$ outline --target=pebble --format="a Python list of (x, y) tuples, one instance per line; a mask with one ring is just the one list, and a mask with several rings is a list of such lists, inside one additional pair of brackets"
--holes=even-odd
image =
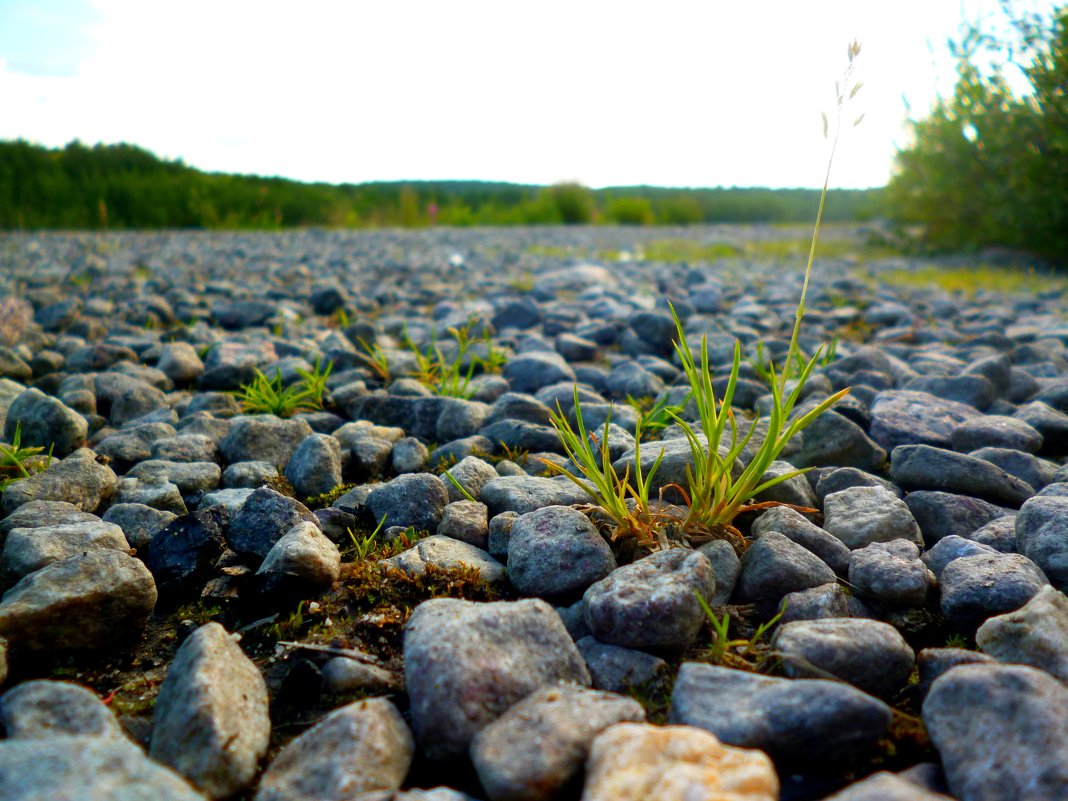
[(632, 698), (570, 685), (537, 689), (481, 730), (472, 741), (470, 755), (481, 784), (490, 801), (551, 801), (580, 778), (594, 739), (609, 726), (624, 722), (645, 722), (645, 709)]
[(0, 554), (0, 564), (8, 577), (15, 581), (61, 559), (95, 550), (108, 549), (126, 553), (130, 547), (121, 528), (113, 523), (109, 523), (99, 520), (33, 528), (16, 528), (9, 531)]
[(841, 764), (870, 753), (890, 726), (893, 711), (881, 701), (844, 683), (822, 679), (788, 679), (769, 677), (709, 664), (686, 662), (681, 667), (672, 693), (669, 721), (698, 727), (709, 731), (726, 744), (765, 751), (780, 767), (820, 764)]
[(399, 789), (408, 772), (415, 750), (411, 732), (395, 706), (387, 698), (371, 698), (347, 705), (333, 711), (318, 723), (285, 746), (262, 775), (254, 801), (297, 801), (365, 798), (363, 794), (378, 791), (393, 792)]
[(765, 613), (773, 613), (787, 594), (835, 582), (835, 573), (822, 559), (777, 531), (767, 531), (748, 547), (741, 560), (741, 571), (734, 595), (739, 602), (756, 604)]
[(306, 498), (329, 492), (342, 482), (341, 448), (337, 439), (326, 434), (313, 433), (301, 441), (293, 451), (292, 455), (285, 467), (283, 474), (297, 492), (298, 496)]
[(141, 749), (124, 739), (93, 736), (65, 736), (35, 740), (18, 738), (0, 741), (0, 796), (7, 801), (38, 801), (42, 799), (77, 799), (81, 801), (181, 801), (205, 801), (206, 797), (192, 788), (181, 776), (147, 757)]
[(623, 693), (653, 686), (663, 681), (668, 671), (668, 664), (661, 658), (640, 650), (602, 643), (590, 634), (576, 640), (576, 645), (587, 665), (595, 689), (618, 693)]
[(46, 450), (51, 448), (54, 458), (64, 458), (83, 446), (88, 433), (88, 425), (84, 417), (55, 398), (48, 395), (35, 388), (30, 388), (16, 397), (8, 407), (3, 427), (3, 437), (6, 442), (12, 442), (17, 429), (20, 433), (22, 447), (40, 447)]
[(409, 549), (396, 556), (381, 560), (378, 564), (387, 568), (398, 570), (409, 576), (424, 576), (429, 565), (439, 569), (455, 569), (478, 570), (478, 580), (494, 585), (504, 580), (506, 573), (505, 566), (493, 558), (486, 552), (468, 543), (441, 535), (434, 535), (419, 540)]
[(54, 737), (89, 736), (120, 739), (124, 737), (122, 729), (112, 712), (91, 690), (69, 682), (46, 680), (33, 680), (20, 683), (0, 696), (0, 726), (9, 739), (41, 740)]
[(911, 540), (898, 539), (887, 542), (876, 542), (854, 551), (848, 574), (849, 584), (861, 598), (892, 606), (921, 607), (936, 583), (935, 576), (919, 558), (920, 550)]
[(1023, 555), (994, 553), (966, 556), (953, 560), (942, 571), (940, 585), (941, 598), (940, 605), (947, 622), (959, 630), (972, 632), (989, 617), (1017, 610), (1029, 601), (1048, 581), (1039, 567)]
[(926, 445), (902, 445), (891, 453), (891, 474), (895, 483), (904, 490), (933, 490), (977, 497), (994, 503), (1017, 508), (1036, 492), (1032, 486), (988, 462), (968, 455)]
[(0, 605), (0, 633), (12, 646), (29, 651), (98, 650), (130, 638), (141, 630), (155, 606), (157, 591), (152, 575), (142, 562), (120, 551), (105, 549), (68, 557), (52, 563), (24, 577), (3, 595)]
[[(586, 623), (594, 636), (602, 642), (623, 647), (682, 651), (694, 641), (705, 617), (697, 596), (708, 602), (714, 591), (714, 576), (708, 559), (699, 552), (672, 549), (655, 552), (626, 566), (616, 568), (606, 577), (591, 585), (584, 593)], [(521, 517), (513, 529), (513, 541), (522, 522)], [(509, 565), (513, 547), (510, 542)]]
[(824, 529), (852, 550), (863, 548), (874, 543), (883, 543), (903, 539), (922, 545), (923, 540), (920, 528), (908, 507), (897, 495), (881, 486), (862, 487), (858, 486), (827, 495), (824, 500)]
[(754, 523), (751, 529), (751, 537), (758, 538), (768, 531), (778, 532), (815, 554), (839, 576), (845, 576), (848, 572), (851, 555), (850, 549), (839, 539), (813, 523), (790, 507), (778, 506), (763, 512)]
[(591, 678), (584, 662), (558, 615), (546, 602), (536, 598), (512, 602), (477, 603), (451, 599), (436, 599), (418, 605), (405, 627), (403, 650), (413, 732), (422, 751), (430, 760), (444, 760), (464, 755), (476, 735), (513, 705), (541, 687), (569, 681), (588, 687)]
[(663, 801), (774, 801), (779, 798), (779, 780), (772, 762), (760, 750), (731, 747), (722, 743), (711, 733), (691, 726), (654, 726), (646, 724), (622, 723), (607, 728), (594, 739), (588, 763), (582, 801), (641, 801), (654, 798)]
[(931, 547), (945, 536), (956, 535), (967, 537), (987, 524), (1011, 514), (1013, 511), (980, 499), (946, 492), (918, 490), (908, 493), (904, 502), (920, 527), (923, 543)]
[(836, 678), (882, 699), (891, 699), (908, 682), (915, 660), (915, 654), (902, 635), (891, 625), (875, 620), (841, 617), (783, 623), (776, 632), (772, 645), (781, 656), (786, 675), (791, 678)]
[(952, 668), (934, 682), (922, 708), (923, 719), (934, 746), (939, 752), (950, 790), (955, 797), (975, 801), (1048, 801), (1068, 795), (1068, 689), (1049, 675), (1028, 666), (975, 664)]
[(1022, 506), (1015, 523), (1015, 535), (1016, 547), (1020, 554), (1027, 557), (1040, 567), (1053, 586), (1063, 591), (1068, 588), (1068, 497), (1047, 496), (1032, 498)]
[(842, 790), (824, 799), (824, 801), (952, 801), (950, 796), (929, 790), (897, 774), (886, 772), (879, 772)]
[(92, 450), (83, 448), (52, 464), (48, 470), (10, 484), (3, 490), (0, 507), (6, 517), (22, 505), (34, 501), (58, 501), (70, 503), (82, 511), (94, 512), (118, 490), (118, 478), (110, 468), (100, 463)]
[(155, 705), (150, 753), (154, 759), (174, 769), (212, 799), (226, 798), (249, 786), (255, 779), (259, 761), (266, 753), (270, 742), (271, 724), (268, 713), (267, 687), (258, 669), (244, 653), (239, 645), (221, 625), (213, 622), (200, 627), (184, 641), (169, 668)]
[(340, 578), (341, 558), (337, 545), (324, 535), (317, 523), (304, 521), (295, 525), (272, 546), (256, 573), (262, 589), (269, 593), (282, 593), (298, 597), (313, 596), (333, 585)]
[(1068, 596), (1048, 585), (1043, 587), (1025, 604), (1013, 612), (988, 618), (979, 628), (976, 634), (976, 643), (981, 650), (1001, 662), (1023, 664), (1042, 669), (1068, 686)]
[(226, 535), (226, 542), (229, 547), (258, 566), (278, 540), (300, 522), (309, 522), (318, 525), (318, 519), (303, 504), (268, 487), (261, 487), (253, 492), (231, 518)]
[(518, 517), (511, 525), (507, 549), (507, 568), (510, 581), (522, 594), (548, 598), (572, 596), (583, 593), (590, 585), (603, 579), (616, 569), (616, 561), (609, 545), (587, 516), (568, 506), (548, 506)]
[(390, 526), (412, 526), (418, 531), (422, 530), (434, 533), (443, 516), (448, 500), (448, 493), (442, 480), (435, 475), (424, 473), (402, 475), (372, 490), (366, 501), (378, 524), (387, 521)]

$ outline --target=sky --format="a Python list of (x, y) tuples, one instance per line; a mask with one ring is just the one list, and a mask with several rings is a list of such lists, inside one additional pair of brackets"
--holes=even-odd
[[(908, 142), (907, 114), (922, 115), (954, 86), (954, 63), (945, 45), (964, 21), (996, 13), (998, 0), (657, 0), (567, 0), (287, 0), (0, 0), (0, 139), (22, 139), (55, 148), (77, 138), (85, 144), (127, 142), (204, 170), (256, 174), (335, 183), (381, 180), (477, 179), (543, 184), (572, 179), (593, 187), (634, 185), (816, 187), (822, 185), (828, 152), (820, 111), (835, 117), (835, 82), (847, 66), (847, 45), (855, 38), (863, 44), (854, 76), (864, 84), (849, 106), (831, 180), (832, 187), (881, 186), (890, 178), (895, 151)], [(1055, 0), (1016, 0), (1016, 8), (1045, 11)]]

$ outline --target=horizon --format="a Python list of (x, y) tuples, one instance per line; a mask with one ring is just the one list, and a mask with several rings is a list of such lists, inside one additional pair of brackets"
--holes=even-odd
[[(955, 65), (944, 43), (964, 21), (983, 19), (996, 26), (997, 0), (971, 0), (934, 6), (908, 0), (891, 9), (828, 0), (812, 10), (779, 0), (738, 9), (715, 3), (674, 0), (655, 10), (629, 3), (500, 4), (469, 0), (448, 6), (423, 2), (399, 7), (321, 1), (297, 14), (281, 3), (231, 2), (218, 9), (207, 2), (141, 4), (132, 0), (55, 0), (32, 7), (0, 7), (0, 101), (8, 111), (0, 121), (0, 136), (55, 148), (77, 139), (86, 145), (127, 143), (201, 171), (336, 185), (449, 181), (545, 186), (572, 180), (594, 189), (632, 187), (813, 189), (822, 185), (827, 156), (819, 112), (834, 112), (834, 82), (844, 70), (847, 42), (862, 41), (857, 78), (865, 84), (845, 124), (831, 188), (881, 189), (891, 176), (895, 151), (908, 143), (907, 113), (921, 117), (955, 85)], [(1023, 10), (1049, 10), (1055, 3), (1029, 0)], [(866, 114), (862, 126), (845, 131), (858, 113)]]

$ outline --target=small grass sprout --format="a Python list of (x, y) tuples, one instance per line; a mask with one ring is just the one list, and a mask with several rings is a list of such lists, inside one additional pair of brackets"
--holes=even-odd
[(354, 531), (350, 528), (347, 529), (347, 533), (353, 546), (353, 552), (357, 561), (363, 561), (374, 551), (379, 533), (383, 530), (388, 515), (384, 515), (378, 523), (375, 529), (365, 537), (357, 537)]
[(51, 465), (53, 448), (50, 446), (42, 464), (41, 459), (35, 459), (45, 452), (43, 447), (22, 447), (21, 442), (22, 437), (21, 428), (21, 422), (17, 422), (11, 444), (7, 445), (0, 443), (0, 491), (12, 483), (48, 469)]
[(751, 637), (747, 638), (729, 639), (729, 632), (731, 618), (729, 612), (724, 612), (723, 617), (719, 618), (703, 596), (699, 592), (694, 593), (712, 629), (713, 638), (705, 654), (710, 662), (740, 669), (751, 669), (753, 665), (751, 660), (759, 655), (755, 653), (755, 649), (773, 627), (779, 623), (786, 610), (785, 600), (775, 615), (767, 621), (758, 625)]
[(466, 500), (473, 502), (477, 502), (477, 499), (464, 487), (460, 483), (456, 477), (450, 472), (447, 470), (442, 473), (448, 480)]
[(646, 439), (653, 438), (675, 421), (672, 415), (681, 414), (692, 397), (692, 393), (688, 393), (681, 402), (672, 404), (668, 395), (664, 394), (655, 399), (649, 398), (636, 399), (628, 395), (625, 402), (637, 411), (642, 432), (646, 435)]
[(362, 538), (357, 538), (353, 532), (349, 529), (349, 535), (354, 547), (353, 552), (357, 561), (362, 561), (368, 557), (373, 551), (376, 543), (376, 537), (375, 533), (370, 534)]
[(321, 360), (317, 358), (312, 371), (296, 370), (302, 380), (289, 386), (284, 386), (280, 370), (276, 370), (274, 377), (270, 379), (257, 369), (254, 380), (233, 394), (240, 399), (243, 412), (273, 414), (279, 417), (288, 417), (300, 411), (316, 411), (323, 408), (323, 398), (326, 388), (326, 384), (333, 367), (333, 362), (328, 362), (324, 371), (321, 366)]
[[(456, 344), (455, 356), (446, 356), (438, 344), (436, 337), (432, 335), (429, 343), (424, 347), (420, 347), (405, 333), (403, 340), (416, 359), (415, 378), (441, 396), (469, 399), (473, 393), (470, 385), (475, 372), (480, 369), (484, 372), (499, 372), (507, 359), (506, 353), (493, 345), (490, 333), (487, 329), (480, 338), (470, 334), (477, 320), (471, 317), (466, 325), (449, 327), (446, 331)], [(472, 347), (480, 342), (486, 345), (486, 356), (478, 356), (471, 352)]]
[(384, 349), (376, 343), (370, 343), (359, 337), (359, 344), (363, 351), (358, 355), (377, 376), (384, 383), (388, 383), (391, 379), (391, 368), (388, 355)]

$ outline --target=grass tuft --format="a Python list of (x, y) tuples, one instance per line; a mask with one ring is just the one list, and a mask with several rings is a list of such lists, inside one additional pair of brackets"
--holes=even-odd
[(14, 482), (41, 472), (51, 466), (52, 455), (51, 445), (43, 458), (38, 458), (45, 452), (43, 447), (22, 447), (21, 442), (21, 422), (17, 422), (10, 446), (0, 443), (0, 492), (10, 484)]
[(243, 411), (251, 413), (273, 414), (279, 417), (288, 417), (300, 411), (316, 411), (322, 409), (327, 380), (332, 370), (333, 362), (329, 362), (323, 371), (318, 357), (312, 371), (298, 370), (301, 380), (289, 386), (284, 386), (280, 371), (276, 370), (273, 378), (269, 379), (257, 369), (255, 378), (252, 382), (233, 394), (240, 400)]

